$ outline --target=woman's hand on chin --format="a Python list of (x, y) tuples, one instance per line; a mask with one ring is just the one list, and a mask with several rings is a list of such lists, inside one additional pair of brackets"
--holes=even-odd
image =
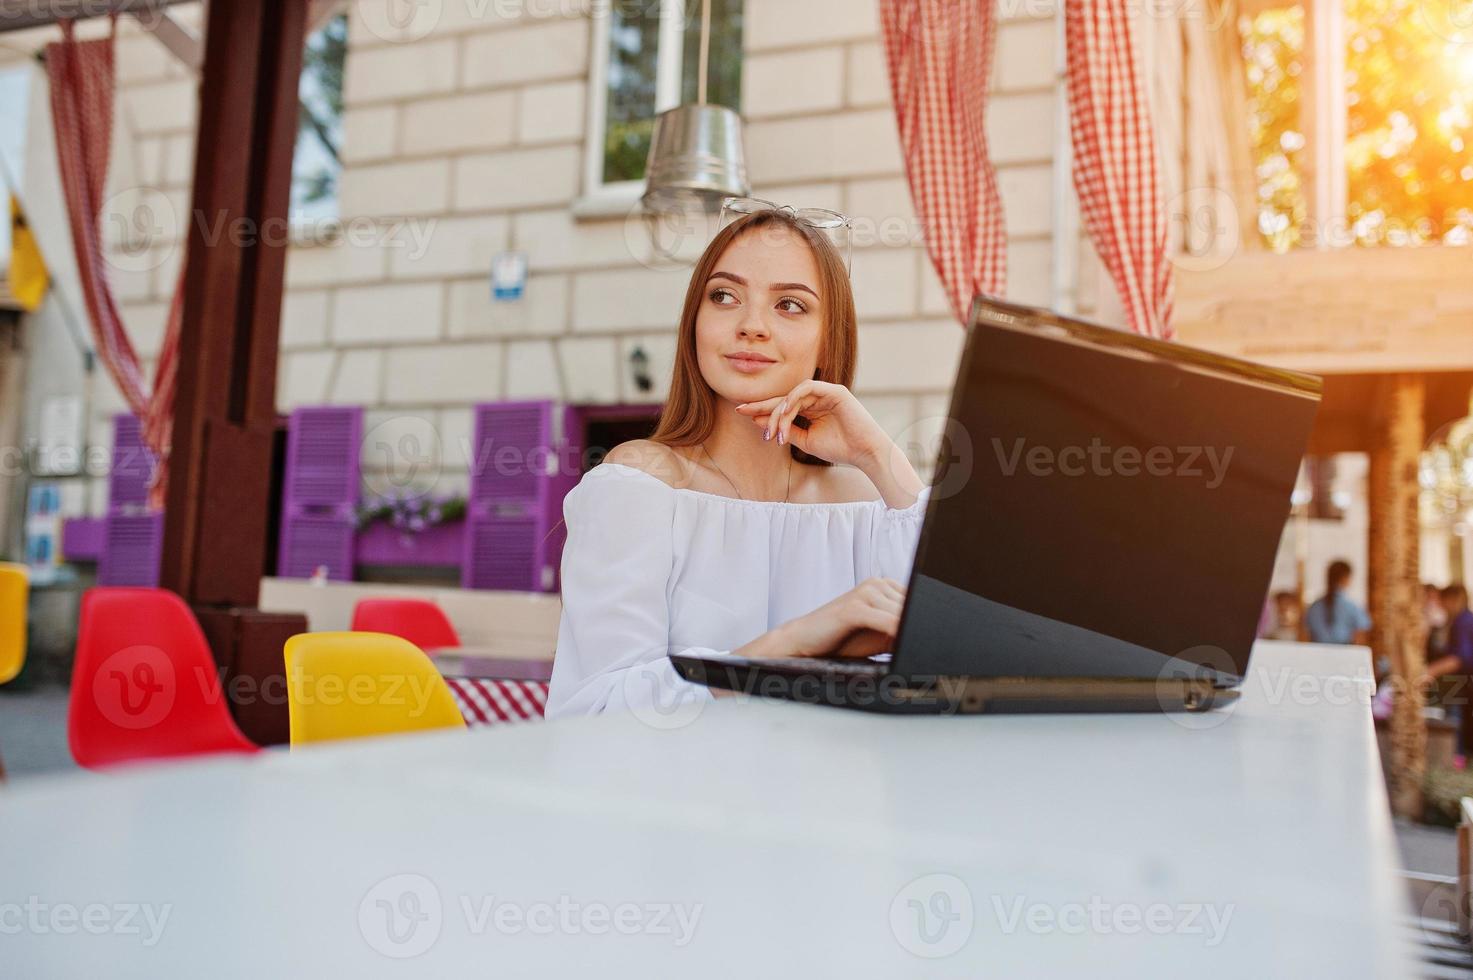
[[(883, 456), (891, 445), (890, 439), (850, 390), (841, 385), (806, 379), (784, 395), (738, 405), (737, 411), (749, 417), (764, 433), (764, 438), (781, 445), (791, 444), (807, 454), (832, 462), (862, 467), (869, 460)], [(800, 414), (809, 421), (806, 429), (795, 426), (794, 421)]]

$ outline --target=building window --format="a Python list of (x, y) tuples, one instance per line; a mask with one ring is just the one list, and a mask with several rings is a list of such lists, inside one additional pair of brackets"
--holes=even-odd
[(1294, 247), (1465, 245), (1473, 241), (1473, 49), (1452, 33), (1429, 30), (1414, 0), (1306, 0), (1301, 4), (1270, 6), (1240, 19), (1258, 197), (1258, 228), (1265, 245), (1280, 253)]
[[(633, 193), (643, 180), (655, 115), (697, 97), (702, 8), (699, 0), (605, 0), (595, 8), (595, 48), (590, 105), (591, 116), (587, 190), (591, 197), (607, 193)], [(742, 52), (742, 0), (711, 0), (711, 36), (708, 102), (740, 109)]]
[(1305, 143), (1299, 117), (1303, 86), (1300, 82), (1304, 61), (1304, 19), (1302, 7), (1272, 8), (1242, 18), (1240, 26), (1249, 111), (1249, 135), (1254, 161), (1258, 207), (1257, 226), (1262, 241), (1276, 252), (1289, 250), (1307, 217), (1307, 203), (1303, 185), (1304, 166), (1301, 158)]
[(343, 73), (347, 42), (347, 14), (341, 14), (331, 18), (306, 40), (299, 86), (299, 127), (294, 150), (289, 216), (292, 223), (310, 225), (339, 217), (338, 184), (341, 171), (340, 151), (343, 129)]

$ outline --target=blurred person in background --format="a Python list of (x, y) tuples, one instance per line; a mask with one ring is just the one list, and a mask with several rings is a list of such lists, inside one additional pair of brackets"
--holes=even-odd
[(1328, 567), (1325, 595), (1311, 604), (1304, 618), (1310, 642), (1345, 645), (1351, 644), (1366, 645), (1372, 623), (1366, 611), (1345, 593), (1352, 576), (1352, 568), (1348, 562), (1342, 559), (1332, 562)]
[[(1466, 759), (1473, 747), (1473, 717), (1469, 716), (1470, 677), (1473, 673), (1473, 611), (1469, 611), (1467, 591), (1464, 586), (1456, 584), (1443, 588), (1438, 596), (1445, 624), (1440, 655), (1434, 658), (1429, 654), (1427, 671), (1419, 681), (1425, 690), (1437, 684), (1436, 701), (1458, 718), (1458, 752), (1454, 759), (1454, 767), (1461, 770), (1466, 767)], [(1433, 642), (1429, 633), (1429, 652)], [(1438, 683), (1439, 678), (1449, 679)]]
[(1268, 638), (1284, 641), (1299, 641), (1303, 625), (1303, 613), (1301, 600), (1296, 593), (1289, 591), (1279, 591), (1273, 595), (1274, 625)]
[(1448, 638), (1448, 617), (1439, 588), (1431, 583), (1423, 583), (1423, 608), (1424, 624), (1427, 630), (1427, 639), (1426, 660), (1429, 664), (1446, 654)]
[(1456, 673), (1473, 674), (1473, 612), (1468, 607), (1468, 597), (1466, 588), (1458, 583), (1441, 589), (1440, 598), (1446, 617), (1446, 644), (1441, 656), (1429, 663), (1424, 680), (1424, 684), (1443, 676)]

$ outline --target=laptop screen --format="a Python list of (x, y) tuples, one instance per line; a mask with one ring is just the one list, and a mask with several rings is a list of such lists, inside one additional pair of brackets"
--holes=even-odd
[(896, 651), (899, 672), (1038, 677), (1156, 677), (1178, 670), (1231, 683), (1246, 669), (1301, 460), (1318, 402), (1319, 381), (1001, 302), (978, 300), (955, 389)]

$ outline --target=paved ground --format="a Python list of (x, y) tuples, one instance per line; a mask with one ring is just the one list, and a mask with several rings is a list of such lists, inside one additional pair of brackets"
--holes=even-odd
[(0, 692), (0, 757), (10, 778), (17, 781), (34, 774), (77, 768), (71, 758), (67, 743), (66, 728), (67, 690), (57, 687), (43, 687), (24, 692)]
[(1402, 868), (1407, 871), (1453, 877), (1457, 872), (1457, 858), (1456, 835), (1454, 829), (1407, 823), (1399, 820), (1394, 824), (1402, 856)]

